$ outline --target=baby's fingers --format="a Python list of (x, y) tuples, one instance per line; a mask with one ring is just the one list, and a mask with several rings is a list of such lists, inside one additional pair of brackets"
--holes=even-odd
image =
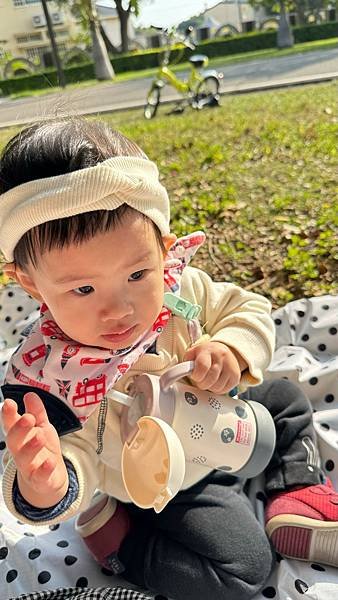
[(25, 479), (30, 479), (33, 472), (41, 466), (48, 456), (48, 454), (44, 446), (45, 444), (44, 436), (40, 433), (35, 433), (26, 443), (21, 446), (15, 454), (14, 458), (17, 469), (21, 472)]
[(4, 432), (6, 435), (11, 428), (20, 418), (20, 416), (17, 411), (17, 406), (16, 402), (11, 399), (5, 399), (3, 405), (1, 414), (1, 418), (3, 426)]
[(15, 423), (8, 429), (6, 443), (8, 449), (15, 458), (16, 455), (27, 442), (31, 439), (34, 434), (35, 420), (34, 416), (29, 414), (24, 414), (15, 419)]

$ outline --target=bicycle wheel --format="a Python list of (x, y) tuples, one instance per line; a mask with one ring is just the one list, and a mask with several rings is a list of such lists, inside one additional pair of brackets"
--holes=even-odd
[(200, 100), (211, 100), (218, 94), (220, 85), (219, 81), (216, 77), (212, 76), (208, 76), (201, 81), (197, 88), (196, 93), (196, 97)]
[(155, 88), (152, 88), (148, 95), (147, 99), (147, 103), (144, 109), (144, 116), (146, 119), (150, 119), (154, 117), (155, 117), (160, 101), (160, 89), (157, 87), (153, 87)]

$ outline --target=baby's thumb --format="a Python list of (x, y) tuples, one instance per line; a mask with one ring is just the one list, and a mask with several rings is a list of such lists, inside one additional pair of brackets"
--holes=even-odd
[(40, 426), (44, 424), (49, 424), (48, 416), (43, 403), (37, 393), (31, 392), (27, 392), (24, 397), (24, 401), (26, 412), (32, 414), (35, 418), (36, 422), (36, 426)]
[(197, 346), (195, 346), (190, 348), (184, 353), (183, 361), (192, 361), (195, 359), (197, 352)]

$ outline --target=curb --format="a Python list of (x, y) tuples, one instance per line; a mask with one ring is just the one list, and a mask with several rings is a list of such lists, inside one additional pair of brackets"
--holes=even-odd
[[(321, 75), (315, 75), (304, 77), (290, 78), (272, 81), (266, 81), (249, 84), (240, 84), (228, 87), (223, 83), (220, 93), (221, 96), (241, 94), (257, 92), (306, 85), (321, 83), (331, 81), (338, 79), (338, 71)], [(144, 107), (145, 101), (136, 101), (128, 103), (128, 107), (124, 104), (117, 104), (111, 107), (103, 106), (99, 106), (94, 109), (68, 111), (67, 116), (101, 114), (115, 112), (120, 112)], [(24, 125), (35, 121), (31, 118), (27, 118), (0, 123), (0, 130), (8, 127)], [(168, 104), (179, 101), (182, 98), (178, 95), (174, 95), (168, 99), (164, 99), (161, 104)], [(44, 120), (48, 120), (47, 116)]]

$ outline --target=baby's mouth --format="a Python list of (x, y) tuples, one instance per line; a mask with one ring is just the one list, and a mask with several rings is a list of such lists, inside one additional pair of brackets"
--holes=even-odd
[(103, 334), (102, 337), (110, 341), (121, 341), (129, 338), (129, 337), (134, 331), (136, 327), (136, 325), (135, 325), (125, 329), (118, 330), (105, 334)]

